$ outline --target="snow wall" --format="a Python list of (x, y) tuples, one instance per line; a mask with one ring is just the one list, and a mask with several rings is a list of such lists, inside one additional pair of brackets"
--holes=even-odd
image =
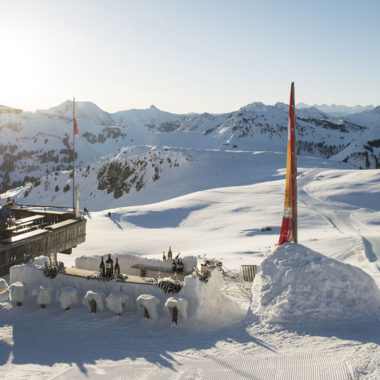
[(261, 322), (285, 324), (294, 323), (313, 324), (340, 323), (345, 320), (358, 320), (369, 317), (380, 318), (380, 291), (373, 279), (359, 268), (329, 258), (302, 245), (288, 243), (277, 247), (274, 251), (265, 258), (261, 265), (261, 270), (255, 278), (252, 287), (252, 300), (251, 309), (253, 313), (259, 316)]
[(190, 275), (185, 277), (184, 285), (180, 292), (176, 294), (165, 294), (161, 289), (156, 286), (134, 284), (117, 282), (113, 280), (106, 282), (61, 274), (59, 274), (53, 279), (44, 277), (42, 270), (33, 264), (23, 264), (14, 266), (10, 268), (10, 283), (21, 282), (25, 285), (25, 297), (27, 301), (32, 299), (33, 290), (42, 285), (52, 289), (53, 301), (58, 304), (56, 298), (62, 288), (67, 287), (72, 287), (76, 289), (78, 293), (78, 300), (81, 301), (88, 291), (102, 292), (106, 298), (108, 294), (122, 292), (122, 294), (127, 295), (129, 299), (127, 309), (137, 311), (137, 297), (143, 294), (155, 295), (160, 301), (158, 308), (159, 313), (158, 317), (164, 319), (168, 319), (167, 312), (164, 307), (166, 300), (170, 297), (179, 297), (187, 300), (188, 304), (187, 313), (190, 319), (205, 322), (215, 327), (232, 323), (243, 316), (240, 307), (231, 299), (223, 294), (222, 290), (223, 282), (221, 274), (217, 269), (213, 271), (207, 283), (201, 281), (197, 278)]
[[(152, 259), (140, 256), (129, 254), (123, 254), (121, 255), (111, 255), (111, 257), (115, 262), (117, 257), (120, 267), (121, 273), (125, 273), (131, 275), (140, 275), (140, 269), (132, 268), (134, 265), (141, 264), (157, 268), (157, 270), (166, 271), (172, 271), (172, 262), (155, 259)], [(98, 271), (102, 256), (98, 255), (99, 256), (80, 256), (75, 259), (75, 267), (89, 270)], [(184, 272), (191, 273), (193, 266), (197, 266), (197, 258), (194, 256), (180, 257), (184, 265)], [(108, 255), (104, 255), (104, 262), (108, 257)]]

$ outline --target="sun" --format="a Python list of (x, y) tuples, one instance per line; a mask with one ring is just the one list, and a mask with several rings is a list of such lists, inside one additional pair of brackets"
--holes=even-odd
[(1, 99), (11, 104), (8, 105), (16, 105), (24, 103), (27, 99), (29, 104), (33, 104), (33, 98), (37, 98), (42, 94), (46, 94), (52, 91), (51, 70), (48, 57), (41, 41), (34, 41), (23, 33), (18, 34), (12, 33), (12, 38), (4, 38), (2, 41), (2, 58), (0, 61), (0, 73), (2, 93)]

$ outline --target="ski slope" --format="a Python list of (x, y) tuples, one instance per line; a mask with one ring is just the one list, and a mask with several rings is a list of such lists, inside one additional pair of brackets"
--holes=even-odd
[[(80, 303), (65, 313), (54, 303), (43, 311), (32, 299), (22, 308), (12, 307), (4, 298), (0, 305), (0, 370), (7, 379), (74, 379), (78, 378), (179, 379), (380, 379), (380, 319), (367, 324), (352, 321), (338, 325), (321, 324), (313, 327), (297, 324), (285, 327), (261, 323), (249, 308), (250, 300), (233, 281), (226, 281), (224, 293), (239, 303), (241, 311), (233, 320), (218, 314), (210, 323), (200, 324), (189, 319), (172, 328), (169, 318), (163, 317), (153, 323), (130, 311), (118, 317), (107, 311), (92, 316)], [(184, 166), (153, 185), (121, 201), (112, 208), (100, 204), (87, 214), (87, 241), (76, 248), (71, 256), (58, 255), (68, 266), (73, 265), (75, 258), (81, 255), (130, 253), (157, 258), (171, 245), (174, 253), (221, 258), (229, 273), (238, 272), (241, 264), (258, 264), (273, 250), (278, 239), (283, 209), (284, 175), (284, 154), (198, 151), (203, 159), (195, 162), (195, 166)], [(380, 285), (379, 267), (380, 205), (380, 179), (376, 170), (361, 171), (313, 158), (299, 157), (298, 203), (299, 219), (299, 243), (327, 256), (363, 269)], [(270, 226), (272, 231), (260, 231), (264, 226)]]

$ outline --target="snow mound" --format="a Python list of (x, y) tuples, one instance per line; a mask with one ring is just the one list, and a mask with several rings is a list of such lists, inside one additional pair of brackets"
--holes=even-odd
[(49, 258), (47, 256), (41, 255), (42, 256), (35, 257), (33, 261), (33, 264), (36, 266), (41, 266), (45, 264), (46, 262), (48, 265), (49, 261)]
[(356, 320), (380, 316), (380, 291), (373, 279), (359, 268), (336, 261), (299, 244), (285, 244), (278, 247), (269, 255), (265, 258), (261, 265), (261, 270), (255, 278), (252, 288), (252, 312), (258, 315), (262, 322), (285, 324), (291, 322), (299, 323), (308, 325), (313, 324), (340, 323), (344, 320)]

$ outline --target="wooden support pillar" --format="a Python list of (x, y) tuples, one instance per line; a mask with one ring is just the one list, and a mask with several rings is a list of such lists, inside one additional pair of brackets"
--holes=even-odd
[(91, 310), (91, 313), (96, 313), (96, 301), (94, 300), (90, 300), (89, 302)]
[(178, 322), (178, 311), (177, 307), (173, 307), (171, 308), (172, 318), (172, 323), (173, 323), (177, 324)]

